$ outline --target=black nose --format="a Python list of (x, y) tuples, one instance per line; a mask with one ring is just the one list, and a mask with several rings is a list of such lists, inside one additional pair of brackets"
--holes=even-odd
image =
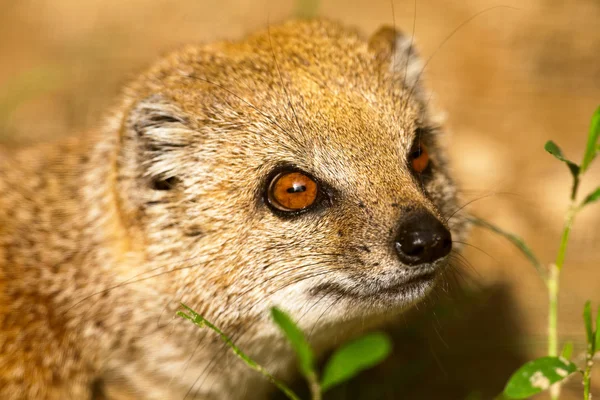
[(449, 254), (452, 247), (452, 243), (451, 234), (438, 219), (428, 212), (423, 210), (413, 211), (403, 216), (394, 245), (398, 256), (402, 263), (413, 266), (433, 262)]

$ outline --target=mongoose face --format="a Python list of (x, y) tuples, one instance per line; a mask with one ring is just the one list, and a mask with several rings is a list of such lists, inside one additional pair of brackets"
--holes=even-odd
[(293, 364), (293, 354), (268, 318), (271, 305), (282, 307), (302, 326), (319, 352), (334, 346), (336, 342), (396, 314), (425, 295), (447, 265), (455, 240), (464, 233), (464, 220), (457, 215), (456, 188), (449, 176), (438, 136), (442, 130), (429, 106), (430, 95), (421, 86), (422, 65), (408, 39), (390, 27), (381, 29), (369, 39), (335, 23), (321, 20), (292, 22), (275, 26), (238, 42), (188, 47), (163, 59), (128, 87), (112, 119), (97, 136), (46, 151), (34, 150), (17, 155), (18, 162), (0, 166), (0, 225), (0, 296), (0, 356), (0, 397), (87, 398), (104, 384), (107, 399), (127, 393), (134, 398), (246, 398), (250, 385), (253, 398), (259, 398), (268, 383), (235, 359), (219, 362), (225, 354), (216, 335), (177, 318), (165, 323), (182, 302), (204, 315), (271, 371), (285, 377)]
[[(420, 81), (421, 65), (408, 39), (386, 27), (366, 41), (354, 32), (328, 22), (294, 22), (274, 27), (240, 42), (186, 49), (163, 60), (133, 86), (122, 129), (123, 147), (119, 159), (122, 201), (136, 227), (141, 220), (147, 258), (158, 265), (168, 261), (175, 271), (163, 277), (176, 292), (170, 294), (227, 324), (233, 321), (216, 309), (236, 310), (247, 318), (257, 317), (275, 303), (291, 312), (307, 326), (396, 312), (426, 294), (447, 262), (453, 244), (447, 220), (456, 208), (455, 187), (447, 174), (444, 155), (437, 142), (440, 128), (433, 120)], [(460, 234), (462, 223), (455, 223), (454, 235)]]

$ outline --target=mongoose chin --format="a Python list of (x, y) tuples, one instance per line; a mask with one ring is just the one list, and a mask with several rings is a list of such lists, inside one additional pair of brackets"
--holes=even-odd
[(229, 353), (213, 332), (198, 328), (173, 316), (182, 301), (215, 323), (249, 354), (280, 378), (289, 379), (294, 371), (294, 355), (270, 322), (268, 310), (275, 304), (289, 312), (310, 335), (310, 341), (320, 353), (402, 311), (427, 294), (449, 262), (454, 240), (464, 235), (465, 221), (457, 211), (456, 188), (448, 173), (445, 152), (438, 140), (443, 129), (430, 105), (430, 95), (421, 82), (423, 66), (409, 39), (393, 28), (383, 27), (367, 39), (356, 31), (327, 20), (289, 21), (236, 41), (186, 47), (159, 61), (126, 88), (106, 124), (94, 133), (60, 143), (0, 155), (0, 399), (221, 399), (264, 398), (272, 386)]

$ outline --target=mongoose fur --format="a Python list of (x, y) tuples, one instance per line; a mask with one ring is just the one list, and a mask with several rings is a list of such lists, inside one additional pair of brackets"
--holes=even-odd
[[(277, 376), (291, 378), (295, 357), (269, 319), (269, 308), (275, 304), (288, 311), (308, 333), (311, 342), (320, 353), (404, 310), (429, 292), (448, 258), (415, 267), (399, 263), (391, 244), (402, 216), (416, 209), (425, 210), (451, 230), (453, 239), (463, 236), (465, 221), (457, 214), (456, 187), (449, 175), (439, 135), (443, 130), (420, 78), (423, 66), (409, 38), (391, 28), (383, 28), (369, 38), (327, 19), (278, 24), (238, 41), (186, 47), (161, 59), (126, 88), (103, 126), (93, 133), (58, 143), (20, 150), (12, 154), (0, 151), (0, 399), (221, 399), (264, 398), (271, 385), (228, 352), (214, 333), (173, 316), (181, 302), (190, 306), (226, 331), (243, 349)], [(265, 199), (265, 188), (275, 171), (288, 168), (309, 173), (323, 187), (319, 203), (306, 212), (286, 214), (273, 210)], [(415, 174), (408, 159), (416, 142), (422, 142), (432, 160), (427, 174)], [(423, 280), (408, 281), (425, 273)]]

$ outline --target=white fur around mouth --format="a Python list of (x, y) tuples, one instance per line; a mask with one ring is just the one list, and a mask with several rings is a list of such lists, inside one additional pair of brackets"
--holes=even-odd
[(437, 278), (438, 274), (436, 271), (428, 271), (423, 273), (413, 276), (401, 282), (382, 288), (378, 293), (396, 293), (400, 291), (405, 291), (418, 286), (431, 283)]
[(376, 287), (365, 290), (357, 286), (351, 287), (346, 287), (335, 282), (329, 282), (318, 285), (311, 290), (311, 295), (323, 295), (346, 296), (352, 298), (369, 298), (376, 297), (399, 296), (406, 294), (410, 297), (410, 293), (416, 290), (423, 289), (427, 286), (432, 286), (432, 284), (438, 276), (437, 270), (428, 270), (423, 272), (395, 282), (389, 285)]

